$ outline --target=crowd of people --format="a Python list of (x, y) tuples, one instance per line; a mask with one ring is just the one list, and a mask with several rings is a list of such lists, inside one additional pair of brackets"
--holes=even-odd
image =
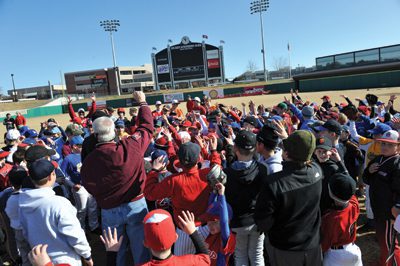
[(379, 265), (398, 265), (400, 258), (397, 234), (400, 229), (400, 113), (394, 109), (395, 94), (385, 104), (372, 94), (356, 99), (356, 103), (342, 94), (343, 102), (334, 103), (327, 94), (320, 99), (302, 99), (299, 91), (290, 91), (291, 96), (273, 106), (256, 105), (253, 101), (239, 106), (228, 106), (206, 97), (187, 98), (185, 113), (180, 107), (182, 103), (176, 100), (165, 104), (158, 101), (154, 110), (149, 107), (143, 91), (132, 94), (137, 106), (129, 109), (129, 119), (124, 109), (108, 107), (98, 111), (94, 95), (89, 110), (79, 109), (76, 115), (70, 99), (69, 104), (70, 125), (60, 125), (53, 117), (40, 124), (40, 131), (28, 127), (20, 113), (15, 120), (9, 114), (3, 123), (6, 127), (5, 145), (0, 151), (0, 213), (7, 251), (14, 263), (25, 265), (90, 265), (104, 263), (96, 260), (88, 240), (88, 234), (98, 234), (107, 249), (107, 265), (303, 265), (362, 265), (362, 253), (355, 243), (360, 212), (358, 198), (365, 198), (368, 221), (365, 225), (375, 229), (380, 252)]

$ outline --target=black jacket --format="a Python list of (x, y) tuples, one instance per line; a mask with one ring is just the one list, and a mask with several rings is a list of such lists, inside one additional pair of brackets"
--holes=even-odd
[[(369, 194), (373, 213), (375, 218), (392, 219), (391, 209), (395, 204), (400, 204), (400, 155), (388, 159), (388, 157), (379, 156), (373, 159), (364, 171), (363, 178), (364, 182), (369, 185)], [(374, 163), (378, 163), (381, 164), (377, 172), (373, 173), (374, 174), (369, 173), (369, 166)]]
[(320, 206), (321, 214), (324, 214), (328, 209), (332, 207), (333, 201), (329, 195), (328, 185), (334, 174), (339, 173), (347, 173), (347, 170), (343, 162), (344, 161), (336, 162), (332, 161), (334, 160), (329, 159), (329, 160), (323, 163), (321, 163), (317, 162), (321, 168), (323, 173), (322, 188), (321, 198), (320, 202)]
[(308, 166), (304, 165), (302, 166), (293, 162), (283, 162), (283, 170), (269, 176), (268, 184), (262, 190), (258, 198), (254, 217), (259, 230), (268, 234), (271, 245), (278, 249), (292, 251), (303, 251), (316, 248), (320, 245), (320, 225), (321, 219), (319, 205), (322, 187), (322, 171), (318, 164), (314, 162)]
[(223, 170), (227, 174), (226, 193), (225, 191), (227, 202), (232, 206), (233, 216), (230, 224), (232, 228), (238, 228), (255, 224), (254, 217), (253, 217), (255, 209), (257, 197), (262, 187), (266, 182), (268, 171), (264, 165), (254, 160), (248, 168), (241, 170), (234, 170), (231, 166)]

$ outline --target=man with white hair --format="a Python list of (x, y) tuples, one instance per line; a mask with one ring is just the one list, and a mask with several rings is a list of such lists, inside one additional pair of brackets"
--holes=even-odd
[(143, 159), (145, 151), (150, 143), (154, 129), (151, 111), (146, 102), (145, 95), (143, 92), (137, 91), (133, 95), (136, 102), (140, 104), (137, 120), (137, 129), (133, 135), (121, 140), (118, 144), (114, 140), (115, 136), (114, 123), (109, 117), (99, 117), (93, 123), (93, 130), (98, 142), (94, 151), (87, 155), (81, 169), (82, 184), (95, 198), (101, 209), (102, 217), (102, 229), (117, 227), (118, 239), (121, 235), (125, 236), (117, 256), (117, 265), (125, 265), (125, 257), (128, 241), (129, 241), (132, 254), (135, 264), (140, 264), (146, 262), (150, 259), (149, 252), (143, 245), (144, 236), (142, 220), (148, 211), (143, 192), (144, 181), (146, 176)]

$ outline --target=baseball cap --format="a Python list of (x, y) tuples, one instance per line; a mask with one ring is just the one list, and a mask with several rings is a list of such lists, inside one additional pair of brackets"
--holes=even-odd
[(161, 127), (163, 122), (162, 120), (156, 119), (158, 120), (154, 120), (154, 127)]
[(84, 133), (80, 126), (76, 124), (70, 124), (66, 127), (65, 132), (75, 136), (78, 135), (82, 135)]
[(200, 153), (200, 149), (199, 145), (191, 142), (188, 142), (183, 144), (179, 147), (178, 154), (179, 161), (182, 166), (190, 166), (196, 164), (198, 161)]
[(29, 129), (29, 127), (27, 126), (23, 126), (19, 128), (20, 133), (21, 135), (25, 135), (25, 134)]
[(171, 108), (172, 107), (168, 104), (167, 104), (163, 106), (163, 110), (164, 109), (169, 111)]
[(56, 154), (56, 151), (52, 149), (48, 149), (45, 147), (41, 145), (34, 145), (27, 149), (27, 150), (25, 153), (25, 160), (28, 162), (32, 162), (47, 156), (51, 156)]
[(114, 113), (114, 108), (112, 106), (108, 106), (107, 105), (106, 110), (112, 113), (113, 111)]
[(268, 120), (272, 121), (273, 120), (277, 121), (281, 121), (284, 119), (282, 117), (278, 115), (275, 115), (273, 116)]
[(0, 150), (0, 159), (3, 159), (7, 157), (10, 153), (10, 152), (2, 150)]
[(181, 139), (189, 139), (191, 138), (190, 134), (186, 131), (181, 131), (177, 133), (179, 134), (177, 135), (179, 135)]
[(26, 138), (33, 138), (38, 137), (38, 135), (37, 131), (33, 129), (30, 129), (26, 131), (24, 135)]
[(82, 145), (84, 140), (82, 136), (78, 135), (71, 138), (73, 139), (70, 140), (70, 144), (71, 146), (74, 145)]
[(399, 138), (399, 133), (397, 131), (393, 130), (388, 130), (390, 131), (386, 131), (381, 138), (375, 140), (378, 141), (392, 143), (398, 144), (400, 143)]
[(342, 132), (346, 132), (350, 133), (350, 129), (349, 126), (345, 125), (342, 125)]
[(310, 106), (304, 106), (301, 112), (303, 113), (301, 114), (305, 117), (309, 117), (309, 118), (313, 117), (314, 113), (314, 108)]
[(102, 117), (108, 116), (105, 112), (100, 110), (96, 110), (92, 115), (91, 117), (92, 121), (95, 121), (97, 118)]
[(332, 142), (329, 138), (325, 137), (321, 137), (316, 140), (316, 149), (323, 149), (329, 151), (331, 150), (333, 146)]
[(241, 130), (236, 136), (234, 143), (237, 147), (247, 150), (251, 150), (251, 149), (255, 148), (256, 144), (256, 135), (253, 133), (249, 131), (245, 130)]
[(327, 131), (327, 130), (335, 133), (338, 135), (340, 135), (342, 130), (342, 125), (341, 127), (340, 123), (333, 119), (328, 119), (322, 126), (318, 126), (314, 128), (318, 131)]
[(117, 113), (125, 113), (125, 109), (123, 108), (118, 108), (117, 111)]
[(265, 144), (268, 143), (274, 144), (278, 144), (279, 142), (279, 138), (274, 129), (268, 125), (264, 125), (261, 129), (259, 133), (257, 135), (257, 141)]
[(21, 142), (28, 145), (33, 145), (37, 144), (37, 141), (35, 139), (31, 138), (26, 138)]
[(324, 95), (321, 99), (325, 99), (329, 101), (331, 99), (328, 95)]
[(280, 109), (286, 110), (288, 108), (286, 103), (282, 102), (278, 104), (277, 107), (282, 108)]
[(177, 240), (177, 235), (175, 231), (175, 227), (171, 215), (167, 211), (160, 209), (155, 209), (147, 214), (143, 219), (144, 229), (144, 245), (149, 248), (156, 251), (161, 251), (166, 250), (172, 247), (173, 243)]
[(55, 168), (51, 161), (50, 161), (46, 159), (40, 159), (31, 163), (28, 168), (29, 172), (29, 176), (30, 176), (32, 180), (38, 181), (43, 179), (47, 177), (53, 172)]
[(166, 149), (168, 146), (168, 142), (167, 138), (166, 138), (163, 136), (159, 138), (155, 141), (155, 147), (159, 149)]
[(181, 125), (181, 127), (188, 127), (192, 126), (192, 124), (189, 120), (185, 120)]
[(84, 112), (86, 111), (82, 108), (79, 108), (78, 111), (78, 113), (83, 112)]
[(372, 129), (367, 131), (373, 135), (382, 134), (392, 129), (391, 128), (389, 125), (383, 123), (379, 123)]
[(172, 102), (172, 104), (179, 104), (181, 103), (177, 100), (175, 98)]
[(156, 101), (155, 105), (161, 105), (163, 103), (160, 101)]
[(344, 204), (355, 194), (356, 190), (356, 184), (353, 178), (347, 174), (343, 173), (336, 173), (329, 179), (328, 188), (330, 197), (335, 200), (339, 202)]
[(55, 123), (56, 122), (54, 118), (49, 118), (47, 121), (47, 123)]
[(199, 97), (194, 97), (194, 101), (195, 101), (200, 103), (201, 101)]
[(168, 161), (168, 157), (167, 153), (163, 150), (157, 149), (155, 149), (153, 153), (151, 155), (151, 160), (154, 161), (158, 158), (162, 156), (166, 156), (165, 157), (164, 163), (167, 163)]
[(117, 120), (115, 123), (115, 127), (118, 128), (125, 128), (125, 124), (124, 121), (120, 120)]
[(55, 127), (51, 129), (51, 133), (54, 134), (61, 134), (61, 132), (59, 128), (57, 127)]
[[(214, 201), (209, 204), (205, 213), (199, 216), (199, 220), (203, 222), (213, 221), (217, 221), (220, 220), (220, 211), (221, 207), (219, 202), (218, 201)], [(231, 220), (233, 215), (233, 212), (231, 207), (227, 202), (228, 215), (228, 219)]]
[(242, 121), (245, 123), (247, 123), (255, 127), (256, 127), (258, 123), (257, 122), (256, 118), (252, 116), (248, 116)]
[(17, 140), (20, 136), (20, 132), (16, 129), (9, 129), (6, 134), (6, 139), (11, 140)]
[(310, 131), (304, 130), (298, 130), (293, 133), (286, 139), (283, 140), (283, 144), (284, 150), (289, 153), (289, 157), (295, 161), (301, 162), (305, 162), (311, 159), (311, 157), (315, 149), (316, 145), (316, 141), (314, 135)]

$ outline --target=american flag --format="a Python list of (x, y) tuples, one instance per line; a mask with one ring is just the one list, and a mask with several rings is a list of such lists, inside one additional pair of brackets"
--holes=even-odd
[(172, 43), (172, 40), (170, 39), (168, 39), (168, 43)]
[(204, 39), (208, 39), (208, 35), (204, 35), (203, 33), (202, 38)]
[(220, 44), (225, 44), (225, 41), (221, 40), (220, 39)]
[(155, 51), (158, 49), (156, 47), (152, 47), (152, 50)]
[(288, 51), (290, 51), (290, 46), (288, 42), (287, 47)]

